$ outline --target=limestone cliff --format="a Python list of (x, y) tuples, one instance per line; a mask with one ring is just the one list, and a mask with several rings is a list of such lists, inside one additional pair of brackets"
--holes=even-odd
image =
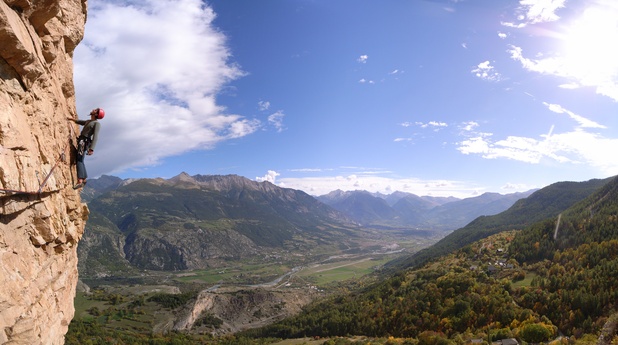
[(72, 189), (75, 173), (69, 140), (77, 130), (65, 118), (76, 117), (73, 78), (73, 51), (83, 37), (87, 5), (86, 0), (2, 0), (0, 4), (0, 190), (0, 290), (0, 344), (61, 344), (74, 313), (73, 300), (78, 277), (76, 246), (82, 235), (88, 210), (81, 202), (78, 192)]

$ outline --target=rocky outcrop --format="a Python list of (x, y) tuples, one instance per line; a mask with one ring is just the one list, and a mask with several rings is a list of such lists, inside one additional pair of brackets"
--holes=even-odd
[[(242, 289), (229, 288), (218, 291), (211, 288), (200, 292), (195, 301), (189, 305), (183, 311), (179, 312), (171, 330), (201, 333), (208, 332), (214, 335), (222, 335), (264, 326), (299, 313), (303, 307), (320, 295), (317, 290), (309, 289), (248, 288)], [(211, 325), (200, 325), (200, 319), (206, 317), (204, 316), (220, 320), (220, 324), (215, 327)], [(169, 331), (169, 328), (159, 327), (163, 331)]]
[(72, 189), (75, 171), (71, 161), (69, 138), (73, 138), (78, 127), (72, 127), (66, 117), (76, 117), (73, 78), (72, 56), (76, 46), (83, 37), (86, 14), (86, 0), (2, 0), (0, 4), (0, 187), (0, 286), (0, 343), (17, 344), (62, 344), (74, 311), (73, 302), (77, 280), (77, 244), (82, 235), (88, 211), (81, 202), (78, 192)]

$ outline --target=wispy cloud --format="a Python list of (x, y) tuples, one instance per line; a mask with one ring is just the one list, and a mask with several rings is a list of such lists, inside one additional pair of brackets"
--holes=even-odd
[(464, 123), (463, 123), (461, 127), (464, 131), (471, 131), (475, 129), (475, 128), (479, 126), (479, 125), (477, 122), (473, 121), (469, 121)]
[(551, 111), (560, 114), (566, 114), (572, 119), (576, 121), (579, 125), (579, 127), (586, 128), (607, 128), (607, 127), (596, 122), (583, 117), (572, 112), (568, 110), (557, 104), (552, 104), (544, 102), (543, 104)]
[(413, 138), (407, 137), (409, 138), (403, 138), (399, 137), (401, 138), (396, 138), (395, 137), (394, 142), (408, 142), (413, 141)]
[(405, 127), (407, 127), (416, 126), (424, 129), (429, 128), (440, 129), (438, 128), (448, 127), (448, 124), (444, 122), (438, 121), (421, 122), (417, 121), (418, 122), (406, 122), (400, 123), (400, 126)]
[[(592, 126), (582, 117), (574, 117), (579, 125), (573, 130), (555, 134), (553, 126), (548, 133), (535, 138), (519, 136), (508, 136), (504, 139), (494, 139), (492, 135), (472, 131), (465, 139), (458, 143), (457, 149), (463, 154), (470, 155), (478, 155), (487, 159), (509, 159), (534, 164), (539, 164), (546, 160), (560, 163), (583, 164), (593, 167), (604, 173), (613, 175), (618, 174), (618, 158), (609, 153), (618, 151), (618, 139), (604, 137), (597, 133), (585, 131), (584, 128), (604, 128), (597, 124)], [(565, 110), (552, 105), (552, 111)]]
[(270, 107), (270, 102), (268, 101), (259, 101), (258, 104), (258, 109), (261, 111), (265, 111), (269, 109)]
[(564, 60), (560, 58), (548, 58), (536, 60), (524, 57), (523, 50), (521, 47), (513, 46), (511, 45), (508, 51), (511, 55), (512, 59), (520, 62), (523, 68), (530, 71), (546, 74), (552, 74), (565, 77), (569, 76), (569, 72), (565, 70)]
[(448, 127), (448, 124), (444, 122), (435, 121), (431, 121), (426, 123), (420, 122), (416, 122), (415, 124), (421, 128), (433, 128), (436, 130), (440, 129), (438, 128)]
[(268, 122), (273, 126), (274, 126), (277, 131), (277, 132), (281, 132), (284, 130), (283, 119), (285, 115), (282, 110), (280, 110), (268, 116)]
[(360, 63), (364, 63), (363, 64), (367, 62), (368, 58), (368, 55), (362, 55), (356, 60)]
[(242, 69), (232, 62), (225, 36), (212, 25), (215, 15), (211, 8), (201, 2), (192, 0), (138, 0), (121, 2), (110, 0), (90, 0), (85, 38), (75, 51), (74, 68), (77, 107), (83, 118), (92, 107), (103, 107), (107, 113), (102, 125), (97, 153), (89, 158), (88, 169), (93, 176), (157, 164), (162, 158), (196, 149), (208, 149), (223, 141), (248, 135), (260, 128), (260, 121), (230, 113), (216, 102), (216, 96), (228, 83), (245, 75)]

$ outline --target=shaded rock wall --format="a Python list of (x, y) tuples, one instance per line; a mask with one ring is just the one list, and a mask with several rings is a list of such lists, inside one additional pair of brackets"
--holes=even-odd
[[(70, 152), (69, 138), (79, 129), (67, 121), (67, 117), (76, 117), (73, 80), (72, 56), (76, 46), (83, 37), (87, 5), (86, 0), (1, 0), (0, 5), (0, 190), (0, 245), (0, 344), (62, 344), (69, 324), (74, 314), (73, 302), (77, 280), (77, 243), (82, 235), (88, 210), (81, 202), (78, 192), (72, 189), (75, 177), (75, 170)], [(32, 192), (28, 194), (11, 192), (7, 190)]]

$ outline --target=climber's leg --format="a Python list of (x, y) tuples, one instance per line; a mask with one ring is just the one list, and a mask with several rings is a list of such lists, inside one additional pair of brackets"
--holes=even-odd
[(78, 152), (76, 163), (77, 170), (78, 184), (75, 185), (74, 188), (75, 189), (81, 188), (86, 182), (87, 177), (87, 173), (86, 168), (84, 162), (85, 154), (79, 154)]

